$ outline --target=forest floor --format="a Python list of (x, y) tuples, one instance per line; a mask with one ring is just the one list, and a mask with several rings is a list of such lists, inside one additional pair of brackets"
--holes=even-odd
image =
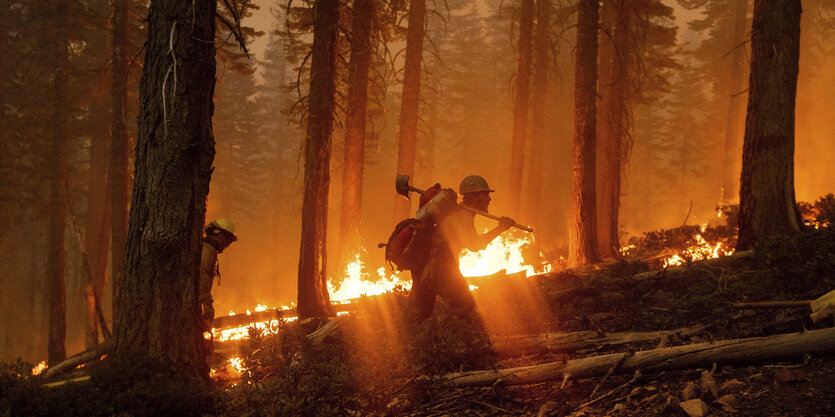
[[(90, 376), (86, 381), (45, 389), (43, 377), (26, 376), (31, 364), (0, 364), (0, 416), (153, 416), (157, 415), (232, 416), (500, 416), (826, 416), (835, 415), (835, 351), (830, 355), (796, 354), (784, 361), (753, 364), (719, 360), (699, 368), (556, 379), (532, 384), (461, 388), (450, 387), (443, 376), (462, 371), (494, 370), (596, 357), (611, 353), (624, 354), (680, 345), (782, 334), (832, 327), (832, 319), (812, 324), (807, 309), (738, 310), (731, 305), (736, 302), (815, 299), (835, 289), (835, 227), (810, 228), (792, 237), (778, 237), (750, 252), (667, 267), (660, 265), (663, 259), (701, 240), (733, 248), (735, 229), (686, 227), (649, 233), (630, 242), (633, 254), (588, 267), (529, 277), (497, 277), (476, 282), (477, 315), (461, 318), (441, 300), (430, 318), (422, 322), (411, 321), (408, 296), (401, 292), (361, 300), (356, 311), (324, 324), (335, 331), (317, 339), (307, 335), (318, 323), (281, 322), (277, 328), (264, 331), (251, 330), (250, 337), (232, 347), (239, 358), (231, 367), (229, 347), (216, 346), (218, 353), (211, 357), (213, 390), (205, 391), (168, 370), (157, 370), (151, 362), (119, 363), (105, 360), (59, 378)], [(592, 345), (568, 351), (496, 349), (510, 336), (591, 331), (599, 337), (626, 331), (657, 331), (696, 327), (692, 334), (618, 345)], [(831, 225), (833, 210), (826, 212)]]
[[(780, 238), (749, 253), (661, 268), (658, 257), (648, 256), (678, 239), (683, 246), (699, 232), (714, 243), (728, 239), (729, 231), (693, 229), (666, 231), (645, 235), (643, 257), (630, 257), (578, 270), (570, 270), (528, 278), (481, 281), (475, 293), (481, 320), (460, 319), (442, 302), (431, 319), (421, 324), (399, 322), (406, 299), (400, 295), (370, 301), (357, 314), (339, 318), (342, 332), (329, 343), (335, 351), (288, 339), (296, 326), (289, 324), (280, 343), (258, 338), (244, 351), (245, 383), (266, 388), (267, 395), (291, 395), (280, 402), (269, 402), (287, 412), (345, 415), (474, 416), (522, 415), (549, 416), (739, 416), (835, 416), (835, 356), (799, 354), (787, 361), (756, 364), (718, 362), (705, 368), (561, 380), (525, 385), (453, 388), (443, 384), (443, 374), (456, 371), (499, 369), (556, 362), (611, 353), (625, 353), (657, 348), (659, 341), (608, 346), (593, 346), (571, 352), (494, 352), (491, 342), (512, 335), (552, 332), (596, 331), (599, 336), (624, 331), (655, 331), (704, 326), (694, 335), (664, 339), (665, 346), (782, 334), (832, 326), (832, 320), (814, 324), (808, 319), (808, 309), (739, 310), (730, 305), (736, 301), (811, 300), (835, 289), (835, 231), (828, 229), (810, 230), (793, 239)], [(265, 410), (266, 402), (251, 399), (252, 390), (241, 385), (226, 388), (235, 402), (225, 410), (231, 414), (237, 409)], [(267, 382), (276, 368), (284, 372), (283, 383)], [(304, 385), (307, 377), (324, 384), (322, 391)], [(272, 345), (275, 354), (264, 355), (264, 347)]]

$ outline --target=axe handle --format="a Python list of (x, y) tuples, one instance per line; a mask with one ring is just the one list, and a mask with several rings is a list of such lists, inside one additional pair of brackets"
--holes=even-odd
[[(469, 207), (465, 205), (461, 205), (461, 207), (476, 214), (484, 216), (497, 221), (501, 218), (492, 214)], [(511, 226), (528, 232), (533, 233), (533, 229), (528, 226), (515, 223)], [(426, 191), (411, 186), (407, 186), (409, 191), (418, 193), (422, 195)]]
[[(461, 205), (461, 207), (467, 210), (476, 214), (484, 216), (497, 221), (500, 219), (498, 216), (472, 208), (465, 205)], [(512, 227), (513, 227), (533, 233), (533, 229), (529, 226), (523, 225), (516, 223), (514, 223)]]

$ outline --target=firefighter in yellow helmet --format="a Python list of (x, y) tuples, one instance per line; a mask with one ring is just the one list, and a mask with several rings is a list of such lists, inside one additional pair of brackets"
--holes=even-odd
[[(501, 217), (496, 227), (482, 234), (477, 233), (474, 223), (474, 214), (460, 206), (467, 206), (487, 213), (491, 199), (490, 193), (494, 192), (483, 177), (476, 175), (471, 175), (463, 179), (459, 187), (459, 193), (463, 198), (461, 205), (454, 204), (448, 212), (435, 217), (436, 226), (433, 232), (431, 256), (426, 265), (419, 271), (413, 271), (413, 285), (410, 296), (417, 313), (417, 320), (421, 321), (429, 317), (432, 313), (437, 296), (441, 296), (460, 315), (466, 317), (475, 309), (475, 303), (465, 280), (459, 268), (458, 258), (463, 248), (474, 252), (483, 249), (500, 234), (511, 227), (516, 222), (510, 217)], [(454, 191), (448, 190), (450, 195), (455, 196)]]
[[(218, 218), (207, 225), (204, 229), (205, 235), (202, 241), (201, 257), (199, 273), (199, 292), (198, 299), (201, 309), (201, 320), (204, 332), (211, 331), (214, 317), (213, 300), (211, 293), (213, 283), (216, 278), (220, 285), (220, 275), (218, 266), (217, 255), (231, 244), (237, 240), (234, 223), (226, 218)], [(211, 352), (211, 343), (208, 343), (207, 349)]]

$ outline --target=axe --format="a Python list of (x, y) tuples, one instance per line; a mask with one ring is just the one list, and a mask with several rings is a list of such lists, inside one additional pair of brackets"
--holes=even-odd
[[(409, 193), (410, 191), (423, 194), (424, 190), (419, 189), (409, 185), (409, 175), (397, 175), (396, 180), (396, 192), (409, 200)], [(494, 220), (499, 220), (499, 217), (492, 214), (469, 207), (465, 205), (461, 205), (461, 207), (473, 213), (487, 217)], [(531, 227), (514, 223), (513, 227), (533, 233), (533, 230)]]

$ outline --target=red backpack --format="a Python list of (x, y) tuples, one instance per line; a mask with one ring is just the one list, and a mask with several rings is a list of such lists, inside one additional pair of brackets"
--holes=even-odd
[[(431, 249), (431, 230), (435, 226), (428, 221), (424, 221), (414, 218), (407, 218), (396, 225), (387, 242), (377, 246), (386, 248), (385, 259), (394, 270), (414, 270), (423, 266), (429, 257)], [(437, 183), (423, 192), (419, 201), (419, 208), (423, 208), (433, 198), (441, 192), (441, 185)]]

